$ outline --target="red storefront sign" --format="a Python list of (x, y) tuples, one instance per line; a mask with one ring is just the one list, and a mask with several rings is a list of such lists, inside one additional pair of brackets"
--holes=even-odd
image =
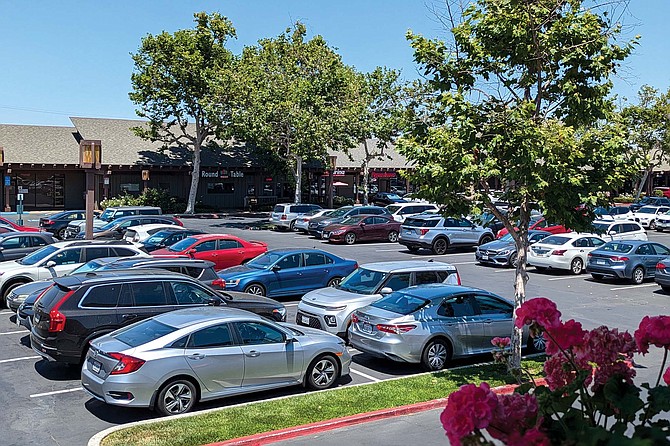
[(396, 172), (376, 172), (372, 171), (371, 174), (372, 178), (381, 179), (385, 179), (396, 178), (397, 175)]

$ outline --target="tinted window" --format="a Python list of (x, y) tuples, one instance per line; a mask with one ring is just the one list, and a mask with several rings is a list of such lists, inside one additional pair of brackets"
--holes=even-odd
[(71, 264), (80, 263), (81, 252), (82, 248), (74, 248), (72, 249), (68, 249), (55, 254), (55, 255), (50, 258), (50, 261), (54, 261), (58, 265), (66, 265)]
[(457, 227), (459, 226), (459, 222), (457, 219), (451, 218), (446, 218), (443, 223), (443, 226), (446, 227)]
[(135, 303), (135, 306), (160, 306), (168, 304), (162, 282), (138, 282), (129, 284), (133, 294)]
[(3, 249), (11, 249), (26, 248), (30, 247), (30, 239), (26, 236), (20, 236), (14, 237), (5, 238), (0, 245)]
[(363, 219), (363, 223), (368, 224), (366, 225), (376, 224), (377, 222), (375, 217), (368, 217)]
[(603, 245), (605, 243), (603, 240), (593, 237), (590, 239), (591, 246), (595, 247), (599, 247)]
[(122, 286), (118, 284), (113, 285), (103, 285), (91, 287), (86, 294), (81, 304), (82, 307), (116, 307), (120, 290)]
[(177, 328), (164, 324), (153, 319), (149, 319), (136, 324), (134, 324), (116, 331), (112, 336), (116, 339), (132, 347), (136, 347), (155, 340), (167, 335), (177, 330)]
[[(529, 236), (529, 243), (533, 243), (542, 240), (548, 236), (545, 234), (540, 233), (536, 233)], [(510, 234), (508, 234), (510, 239), (512, 238)], [(507, 236), (508, 235), (504, 236), (507, 237)]]
[(633, 246), (629, 244), (618, 242), (608, 242), (601, 247), (600, 250), (610, 252), (622, 253), (626, 253), (630, 251)]
[(146, 215), (159, 215), (161, 214), (161, 210), (159, 209), (141, 209), (139, 212), (139, 214)]
[(208, 302), (213, 296), (202, 289), (193, 284), (182, 282), (171, 282), (170, 284), (176, 299), (178, 305), (200, 305), (207, 304)]
[(203, 329), (195, 332), (191, 336), (187, 348), (209, 348), (231, 346), (233, 343), (229, 326), (227, 324), (223, 324)]
[(482, 314), (507, 314), (511, 316), (513, 310), (511, 306), (506, 303), (495, 298), (491, 296), (482, 295), (478, 295), (474, 298), (476, 298), (480, 310)]
[(292, 254), (286, 256), (280, 260), (277, 264), (279, 266), (283, 269), (297, 268), (301, 266), (301, 254)]
[[(439, 282), (435, 272), (431, 271), (424, 271), (422, 272), (415, 272), (415, 285), (427, 284)], [(446, 274), (445, 277), (446, 279)]]
[(199, 278), (203, 271), (203, 268), (195, 267), (187, 267), (189, 266), (182, 268), (186, 271), (184, 273), (194, 278)]
[(323, 254), (317, 253), (305, 253), (304, 256), (305, 262), (305, 266), (315, 266), (322, 265), (326, 263), (326, 258)]
[(448, 271), (435, 271), (436, 274), (438, 278), (438, 282), (441, 283), (445, 281), (452, 273), (451, 273)]
[(85, 262), (99, 258), (106, 257), (110, 257), (109, 249), (105, 247), (90, 247), (85, 249)]
[(31, 240), (32, 247), (45, 246), (48, 244), (46, 240), (44, 238), (36, 236), (31, 236), (30, 238)]
[(112, 250), (110, 251), (114, 252), (114, 256), (121, 257), (134, 256), (138, 254), (136, 252), (126, 248), (115, 247), (110, 249)]
[(654, 254), (654, 251), (651, 245), (647, 244), (638, 247), (636, 251), (636, 254), (641, 255), (650, 255)]
[(216, 240), (208, 240), (210, 241), (205, 241), (195, 246), (195, 251), (198, 252), (203, 252), (216, 250)]
[(284, 211), (284, 206), (282, 205), (276, 205), (273, 210), (274, 213), (283, 213)]
[(670, 250), (666, 247), (662, 245), (654, 243), (653, 245), (652, 245), (657, 255), (670, 255)]
[(243, 246), (238, 241), (234, 240), (218, 240), (219, 245), (218, 249), (231, 249), (240, 248)]
[(438, 311), (438, 314), (448, 317), (457, 317), (474, 316), (476, 313), (472, 296), (457, 296), (459, 297), (450, 298), (445, 301)]
[(436, 227), (440, 219), (426, 219), (414, 218), (410, 217), (405, 220), (404, 226), (423, 227)]
[(371, 294), (376, 290), (380, 283), (387, 275), (386, 273), (370, 270), (363, 268), (359, 268), (343, 280), (338, 287), (346, 291), (364, 294)]
[(391, 278), (384, 284), (384, 287), (388, 287), (395, 291), (400, 289), (407, 288), (410, 284), (410, 279), (411, 273), (400, 273), (396, 274), (393, 274)]
[(235, 324), (241, 338), (243, 344), (248, 345), (279, 343), (283, 343), (285, 338), (283, 333), (270, 326), (261, 323), (253, 322), (237, 322)]
[(51, 306), (53, 306), (57, 302), (64, 297), (66, 293), (70, 292), (70, 290), (66, 288), (62, 288), (58, 285), (54, 285), (49, 288), (42, 296), (39, 301), (42, 307), (48, 312)]
[(639, 231), (640, 229), (641, 228), (637, 225), (635, 224), (627, 223), (622, 226), (624, 227), (623, 232), (630, 232)]
[(576, 240), (571, 244), (575, 247), (589, 247), (590, 245), (589, 239), (587, 238), (581, 238)]
[(392, 293), (371, 304), (372, 307), (378, 308), (399, 314), (406, 315), (414, 312), (428, 304), (430, 301), (422, 298), (401, 293)]

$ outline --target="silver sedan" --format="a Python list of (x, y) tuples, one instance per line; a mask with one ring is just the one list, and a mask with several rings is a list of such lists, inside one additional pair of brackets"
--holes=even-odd
[(325, 389), (336, 385), (341, 376), (348, 375), (351, 358), (342, 339), (319, 330), (276, 323), (244, 310), (216, 307), (201, 307), (170, 312), (134, 324), (92, 341), (83, 366), (81, 376), (83, 388), (95, 398), (112, 405), (134, 407), (152, 407), (162, 415), (174, 415), (190, 411), (197, 401), (205, 401), (223, 397), (301, 384), (313, 389)]
[[(495, 337), (506, 337), (512, 334), (512, 303), (503, 298), (483, 290), (468, 287), (440, 284), (431, 284), (412, 287), (392, 293), (373, 303), (354, 312), (349, 330), (349, 342), (357, 349), (377, 357), (390, 359), (398, 362), (420, 363), (428, 370), (440, 370), (453, 358), (493, 351), (491, 340)], [(532, 350), (544, 350), (544, 340), (540, 338), (530, 338), (526, 330), (524, 340)]]

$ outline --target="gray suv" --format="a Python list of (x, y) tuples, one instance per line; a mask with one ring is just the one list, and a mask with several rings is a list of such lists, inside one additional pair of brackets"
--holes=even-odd
[(468, 247), (481, 245), (494, 240), (494, 235), (491, 229), (479, 226), (464, 218), (444, 217), (433, 214), (422, 214), (407, 218), (401, 227), (398, 242), (407, 247), (410, 252), (415, 252), (422, 248), (430, 249), (435, 255), (444, 255), (451, 246), (464, 246)]

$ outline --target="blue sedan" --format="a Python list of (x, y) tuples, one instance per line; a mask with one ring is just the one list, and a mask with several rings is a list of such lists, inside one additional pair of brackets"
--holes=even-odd
[(268, 296), (283, 296), (300, 295), (313, 290), (339, 284), (342, 278), (354, 271), (358, 266), (356, 261), (344, 259), (328, 252), (316, 249), (293, 249), (286, 248), (268, 251), (243, 265), (223, 269), (218, 272), (219, 277), (225, 280), (225, 290), (241, 291), (252, 294)]
[(631, 240), (618, 240), (609, 242), (594, 250), (589, 253), (586, 267), (586, 271), (590, 273), (594, 279), (598, 280), (608, 277), (623, 279), (628, 279), (635, 284), (640, 284), (647, 278), (655, 276), (657, 263), (670, 255), (670, 249), (662, 244), (647, 241)]

